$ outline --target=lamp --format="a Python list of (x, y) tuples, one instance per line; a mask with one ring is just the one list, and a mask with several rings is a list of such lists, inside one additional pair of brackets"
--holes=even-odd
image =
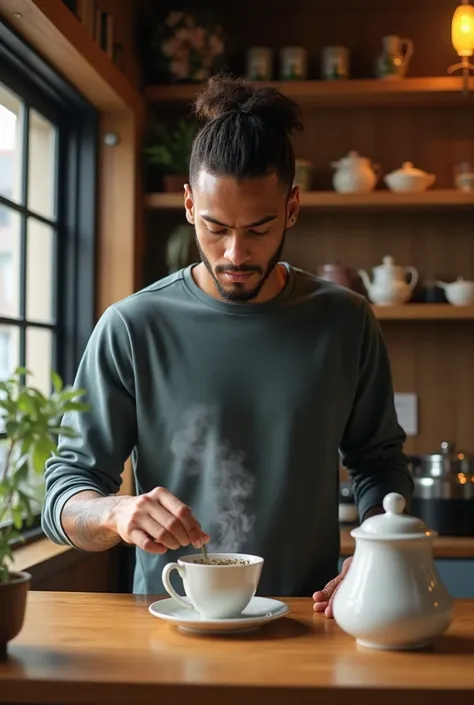
[(449, 74), (461, 69), (463, 75), (463, 88), (464, 92), (468, 92), (469, 80), (469, 71), (474, 70), (474, 66), (468, 59), (474, 54), (474, 7), (469, 4), (469, 0), (462, 0), (462, 4), (457, 7), (454, 13), (452, 20), (451, 33), (452, 43), (461, 60), (461, 62), (448, 67)]

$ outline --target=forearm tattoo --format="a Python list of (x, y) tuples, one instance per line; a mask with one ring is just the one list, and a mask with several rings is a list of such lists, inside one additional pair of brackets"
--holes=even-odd
[(88, 551), (101, 551), (112, 547), (120, 542), (120, 536), (105, 525), (105, 519), (116, 504), (120, 501), (120, 497), (103, 497), (93, 492), (81, 492), (74, 496), (66, 502), (62, 512), (61, 519), (64, 530), (69, 538), (77, 548)]

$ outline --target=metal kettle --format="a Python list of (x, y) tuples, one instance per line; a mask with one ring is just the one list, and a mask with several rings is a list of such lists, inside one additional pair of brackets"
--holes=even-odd
[(410, 512), (422, 520), (441, 535), (474, 536), (474, 455), (456, 450), (454, 443), (443, 441), (438, 452), (421, 456), (412, 456), (413, 477), (415, 488)]

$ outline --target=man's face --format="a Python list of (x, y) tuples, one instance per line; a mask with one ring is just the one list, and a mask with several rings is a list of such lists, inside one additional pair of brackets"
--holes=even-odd
[(282, 252), (286, 229), (295, 223), (298, 207), (298, 189), (293, 189), (289, 198), (287, 192), (275, 174), (260, 178), (249, 179), (239, 182), (231, 177), (216, 177), (202, 170), (193, 191), (186, 184), (185, 203), (187, 220), (195, 225), (197, 246), (202, 260), (220, 296), (228, 300), (244, 302), (256, 299), (266, 281), (270, 279)]

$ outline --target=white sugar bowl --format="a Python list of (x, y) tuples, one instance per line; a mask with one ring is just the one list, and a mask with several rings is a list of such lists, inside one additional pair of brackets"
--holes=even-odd
[(404, 514), (405, 500), (400, 494), (390, 493), (384, 498), (383, 505), (385, 513), (368, 518), (350, 533), (357, 540), (354, 555), (349, 570), (334, 596), (333, 611), (335, 620), (342, 630), (356, 638), (357, 643), (361, 646), (378, 649), (417, 649), (429, 645), (434, 638), (444, 633), (452, 622), (454, 602), (441, 580), (432, 555), (432, 540), (437, 534), (433, 531), (429, 531), (419, 519)]

